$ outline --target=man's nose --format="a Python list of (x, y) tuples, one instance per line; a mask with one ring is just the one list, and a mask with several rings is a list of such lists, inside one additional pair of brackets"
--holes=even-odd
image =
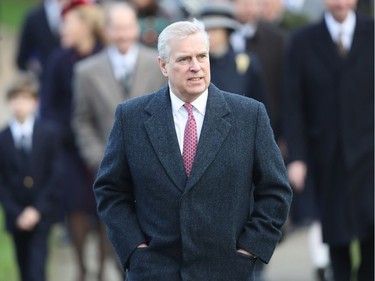
[(198, 62), (197, 58), (193, 57), (191, 61), (190, 67), (190, 71), (195, 71), (195, 72), (200, 70), (201, 68), (199, 61)]

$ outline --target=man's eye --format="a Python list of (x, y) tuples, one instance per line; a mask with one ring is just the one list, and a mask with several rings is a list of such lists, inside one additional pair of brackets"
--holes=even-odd
[(201, 61), (206, 59), (207, 58), (207, 54), (202, 54), (198, 56), (198, 59)]

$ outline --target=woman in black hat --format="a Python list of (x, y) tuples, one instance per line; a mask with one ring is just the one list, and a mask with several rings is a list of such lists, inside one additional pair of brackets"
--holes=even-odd
[(234, 20), (233, 6), (223, 3), (212, 3), (204, 6), (199, 15), (200, 20), (204, 23), (210, 38), (210, 48), (211, 80), (214, 84), (223, 90), (236, 93), (240, 93), (245, 96), (253, 98), (267, 105), (265, 94), (265, 85), (263, 80), (263, 76), (259, 61), (255, 54), (248, 52), (236, 53), (231, 46), (229, 38), (231, 32), (238, 28), (238, 22)]

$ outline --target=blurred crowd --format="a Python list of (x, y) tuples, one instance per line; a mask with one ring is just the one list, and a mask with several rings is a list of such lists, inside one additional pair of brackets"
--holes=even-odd
[[(295, 192), (289, 222), (285, 228), (285, 237), (293, 227), (310, 226), (309, 246), (318, 281), (346, 281), (351, 267), (349, 248), (354, 239), (362, 242), (362, 264), (369, 266), (364, 271), (358, 270), (358, 281), (373, 280), (374, 259), (373, 254), (373, 118), (374, 112), (373, 1), (369, 0), (163, 0), (94, 1), (84, 0), (44, 0), (27, 13), (21, 30), (15, 62), (20, 72), (10, 86), (6, 96), (12, 113), (8, 126), (0, 135), (0, 200), (5, 211), (8, 229), (13, 236), (22, 280), (45, 280), (45, 263), (47, 256), (47, 238), (52, 224), (59, 223), (66, 227), (68, 238), (75, 250), (78, 272), (77, 280), (84, 281), (87, 274), (87, 265), (83, 254), (88, 232), (94, 230), (99, 238), (99, 249), (97, 281), (104, 280), (103, 272), (106, 258), (115, 258), (107, 239), (104, 226), (97, 217), (92, 185), (101, 160), (112, 125), (116, 106), (125, 100), (158, 90), (167, 82), (161, 72), (157, 63), (157, 35), (170, 23), (180, 20), (196, 18), (204, 23), (210, 38), (211, 81), (222, 90), (244, 95), (265, 103), (276, 139), (285, 159), (291, 183)], [(264, 280), (264, 266), (259, 262), (256, 272), (256, 281)], [(341, 45), (339, 26), (343, 26), (348, 30)], [(12, 152), (12, 146), (23, 151), (19, 156)], [(23, 139), (25, 134), (27, 139), (24, 152)], [(122, 273), (122, 264), (117, 267)]]

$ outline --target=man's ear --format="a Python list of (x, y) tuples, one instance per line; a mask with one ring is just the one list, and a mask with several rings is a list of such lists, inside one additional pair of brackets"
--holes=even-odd
[(158, 56), (158, 61), (162, 74), (166, 77), (168, 77), (167, 64), (167, 62), (160, 56)]

